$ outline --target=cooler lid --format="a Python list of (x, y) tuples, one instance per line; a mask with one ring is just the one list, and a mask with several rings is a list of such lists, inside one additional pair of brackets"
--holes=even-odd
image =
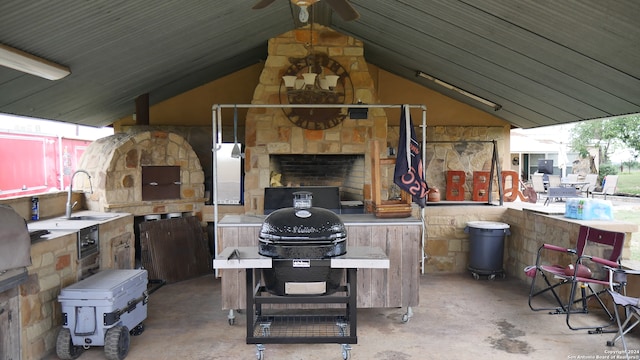
[(103, 270), (83, 280), (62, 289), (58, 300), (71, 299), (109, 299), (114, 297), (123, 288), (129, 286), (128, 284), (137, 282), (141, 280), (147, 283), (147, 270), (135, 269), (137, 270)]

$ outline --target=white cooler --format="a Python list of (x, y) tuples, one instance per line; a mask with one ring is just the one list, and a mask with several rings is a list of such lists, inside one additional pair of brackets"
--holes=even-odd
[[(105, 346), (105, 353), (114, 352), (124, 355), (128, 352), (128, 332), (135, 329), (141, 331), (142, 321), (146, 319), (148, 295), (147, 289), (148, 275), (146, 270), (137, 269), (135, 270), (104, 270), (81, 281), (62, 289), (58, 299), (62, 306), (63, 328), (68, 329), (70, 333), (71, 346), (82, 346), (86, 348), (90, 346)], [(126, 342), (127, 349), (106, 349), (110, 345), (110, 338), (116, 338), (116, 346), (121, 346)], [(66, 339), (59, 339), (63, 335), (59, 335), (58, 347), (64, 347)], [(118, 334), (109, 334), (109, 329), (117, 327)], [(66, 353), (65, 349), (58, 349), (58, 353)], [(126, 336), (126, 341), (122, 341), (121, 337)]]

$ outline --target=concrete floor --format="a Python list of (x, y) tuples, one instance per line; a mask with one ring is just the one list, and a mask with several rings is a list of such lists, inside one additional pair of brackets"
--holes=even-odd
[[(584, 331), (572, 331), (567, 327), (563, 316), (531, 311), (527, 305), (528, 285), (519, 280), (507, 278), (489, 281), (484, 278), (475, 281), (470, 274), (453, 274), (449, 275), (423, 275), (421, 279), (420, 305), (413, 308), (413, 317), (406, 323), (401, 322), (405, 308), (358, 309), (358, 344), (352, 345), (351, 360), (470, 359), (623, 359), (621, 341), (614, 348), (605, 346), (614, 334), (588, 334)], [(132, 338), (128, 360), (221, 359), (256, 359), (256, 346), (245, 344), (246, 329), (244, 313), (237, 315), (236, 325), (228, 325), (227, 312), (220, 309), (220, 281), (208, 276), (199, 278), (168, 285), (151, 294), (144, 334)], [(263, 359), (311, 360), (342, 359), (341, 345), (337, 344), (267, 344)], [(79, 359), (105, 359), (101, 347), (94, 347), (83, 353)], [(633, 335), (627, 337), (629, 349), (640, 350), (640, 339)], [(593, 314), (575, 316), (582, 321), (599, 319)], [(632, 355), (633, 360), (640, 358), (637, 352)], [(55, 355), (47, 359), (57, 359)]]

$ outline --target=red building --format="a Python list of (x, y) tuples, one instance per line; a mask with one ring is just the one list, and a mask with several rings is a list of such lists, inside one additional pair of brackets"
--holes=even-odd
[(0, 174), (0, 198), (43, 193), (54, 190), (64, 190), (69, 184), (71, 176), (76, 169), (78, 162), (85, 150), (92, 140), (77, 139), (60, 136), (28, 134), (24, 134), (9, 132), (0, 132), (0, 163), (2, 167)]

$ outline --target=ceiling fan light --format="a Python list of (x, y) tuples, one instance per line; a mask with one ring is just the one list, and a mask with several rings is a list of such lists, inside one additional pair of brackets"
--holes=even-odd
[(300, 5), (299, 20), (299, 21), (303, 23), (307, 23), (309, 19), (309, 14), (308, 9), (306, 5)]

